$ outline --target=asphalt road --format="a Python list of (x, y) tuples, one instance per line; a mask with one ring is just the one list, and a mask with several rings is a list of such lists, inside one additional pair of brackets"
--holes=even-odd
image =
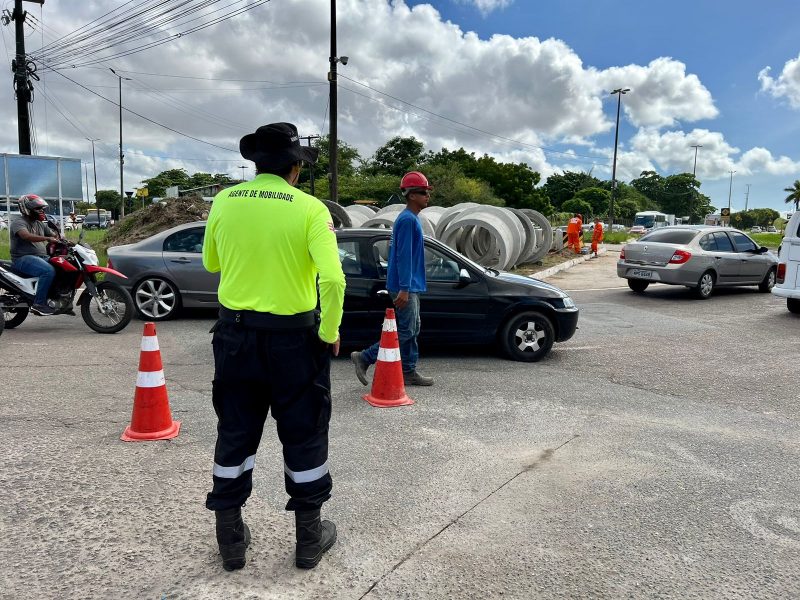
[(720, 291), (710, 301), (693, 300), (685, 289), (656, 286), (637, 297), (615, 275), (613, 253), (553, 276), (550, 281), (569, 290), (582, 310), (578, 334), (539, 364), (525, 365), (475, 353), (423, 352), (420, 370), (437, 378), (434, 388), (410, 388), (415, 406), (380, 410), (367, 405), (347, 359), (333, 365), (334, 411), (330, 443), (335, 495), (323, 512), (339, 526), (339, 542), (313, 572), (293, 568), (293, 519), (284, 510), (282, 460), (271, 419), (254, 469), (255, 491), (243, 512), (254, 536), (244, 571), (225, 573), (216, 552), (212, 514), (204, 508), (215, 438), (215, 420), (209, 397), (212, 371), (208, 312), (157, 325), (173, 416), (183, 424), (179, 438), (167, 442), (123, 443), (118, 438), (129, 422), (138, 363), (141, 321), (114, 337), (94, 334), (76, 317), (33, 318), (0, 337), (1, 506), (0, 598), (253, 598), (797, 598), (800, 590), (800, 458), (796, 354), (800, 318), (788, 313), (782, 300), (750, 289)]

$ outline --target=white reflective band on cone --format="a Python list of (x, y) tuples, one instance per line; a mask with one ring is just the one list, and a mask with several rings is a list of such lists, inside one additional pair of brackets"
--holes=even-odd
[(234, 479), (242, 475), (245, 471), (254, 469), (255, 455), (251, 455), (245, 459), (245, 460), (241, 465), (229, 467), (223, 467), (214, 462), (213, 469), (213, 475), (222, 478), (227, 478)]
[(385, 362), (397, 362), (401, 361), (400, 351), (399, 348), (389, 349), (384, 348), (380, 347), (379, 350), (377, 360)]
[(390, 332), (397, 331), (397, 329), (396, 320), (392, 319), (385, 319), (384, 322), (382, 331)]
[(163, 386), (165, 385), (165, 378), (163, 370), (158, 371), (148, 372), (138, 372), (136, 386), (142, 388), (153, 388)]
[(141, 351), (156, 351), (160, 349), (159, 347), (158, 340), (156, 336), (143, 336), (141, 343)]
[(296, 472), (291, 470), (284, 462), (284, 471), (294, 483), (306, 483), (318, 480), (329, 472), (328, 462), (326, 461), (323, 465), (309, 470)]

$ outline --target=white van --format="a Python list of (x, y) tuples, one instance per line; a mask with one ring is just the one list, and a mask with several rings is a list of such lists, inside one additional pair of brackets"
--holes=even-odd
[(785, 234), (779, 250), (779, 260), (776, 283), (772, 290), (773, 294), (787, 299), (787, 307), (790, 312), (800, 314), (800, 211), (796, 211), (791, 217), (785, 229)]

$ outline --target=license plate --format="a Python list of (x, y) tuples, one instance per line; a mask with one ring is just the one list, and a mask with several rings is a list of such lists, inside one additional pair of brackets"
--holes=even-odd
[(653, 279), (653, 272), (649, 270), (633, 269), (630, 272), (630, 276), (642, 279)]

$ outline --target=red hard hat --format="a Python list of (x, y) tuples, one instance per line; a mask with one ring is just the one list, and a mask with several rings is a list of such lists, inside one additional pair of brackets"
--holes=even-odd
[(410, 188), (420, 188), (428, 190), (434, 189), (429, 184), (428, 179), (420, 172), (416, 171), (412, 171), (405, 174), (402, 178), (400, 185), (400, 189), (403, 190)]

